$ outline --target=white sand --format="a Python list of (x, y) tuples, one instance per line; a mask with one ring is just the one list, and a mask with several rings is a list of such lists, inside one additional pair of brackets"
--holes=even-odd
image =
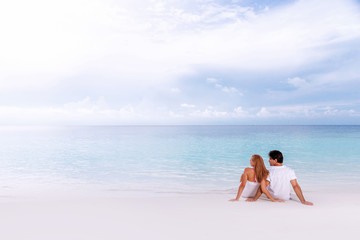
[(152, 239), (156, 240), (167, 239), (304, 239), (344, 239), (348, 237), (354, 240), (360, 233), (360, 229), (358, 221), (360, 214), (360, 193), (348, 190), (336, 190), (317, 192), (304, 192), (307, 199), (315, 203), (313, 207), (303, 205), (295, 201), (289, 201), (285, 203), (273, 203), (264, 199), (250, 203), (243, 200), (238, 202), (228, 202), (234, 195), (216, 195), (170, 196), (161, 195), (150, 197), (125, 197), (115, 192), (61, 192), (52, 190), (15, 192), (3, 189), (0, 195), (0, 222), (2, 239), (43, 239), (52, 240), (59, 239), (63, 240), (76, 239)]

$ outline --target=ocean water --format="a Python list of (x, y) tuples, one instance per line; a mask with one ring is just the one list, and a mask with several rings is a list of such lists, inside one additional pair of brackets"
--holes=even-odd
[(260, 154), (268, 167), (268, 151), (276, 149), (284, 153), (284, 164), (293, 168), (301, 185), (309, 189), (314, 186), (360, 186), (360, 126), (82, 126), (60, 127), (18, 127), (2, 126), (0, 130), (0, 181), (2, 187), (12, 187), (26, 185), (50, 185), (55, 184), (80, 188), (84, 186), (99, 186), (104, 189), (128, 192), (173, 193), (199, 193), (213, 192), (226, 193), (237, 188), (240, 176), (244, 168), (249, 166), (249, 160), (252, 154)]

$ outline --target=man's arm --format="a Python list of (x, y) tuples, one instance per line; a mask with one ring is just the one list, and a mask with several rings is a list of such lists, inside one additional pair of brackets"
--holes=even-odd
[(306, 201), (302, 193), (302, 192), (301, 188), (297, 182), (297, 181), (298, 180), (294, 179), (290, 181), (293, 188), (295, 192), (302, 204), (309, 205), (313, 205), (313, 203), (311, 202)]

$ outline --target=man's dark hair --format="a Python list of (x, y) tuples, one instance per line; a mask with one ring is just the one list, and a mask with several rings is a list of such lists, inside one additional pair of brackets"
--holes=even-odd
[(283, 156), (281, 152), (277, 150), (273, 150), (269, 152), (269, 157), (270, 157), (275, 160), (276, 159), (278, 163), (283, 163)]

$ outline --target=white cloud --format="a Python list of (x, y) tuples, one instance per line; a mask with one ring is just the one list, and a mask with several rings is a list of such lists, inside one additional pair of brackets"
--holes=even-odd
[(224, 118), (228, 118), (229, 114), (229, 113), (225, 111), (221, 111), (217, 110), (212, 107), (207, 107), (206, 109), (202, 110), (197, 110), (191, 113), (191, 117), (198, 118), (213, 119)]
[(346, 118), (356, 118), (360, 116), (360, 111), (352, 108), (348, 109), (341, 109), (339, 105), (300, 105), (276, 106), (257, 108), (246, 108), (239, 106), (230, 110), (214, 106), (199, 107), (189, 104), (182, 104), (180, 109), (176, 109), (158, 108), (155, 113), (154, 110), (140, 105), (125, 105), (119, 108), (111, 108), (107, 106), (104, 99), (99, 99), (93, 102), (89, 97), (85, 99), (56, 107), (39, 107), (25, 108), (9, 106), (0, 106), (0, 124), (11, 125), (18, 125), (61, 124), (80, 124), (91, 125), (114, 124), (144, 124), (155, 123), (159, 124), (164, 123), (171, 124), (212, 122), (221, 121), (225, 123), (231, 123), (238, 122), (247, 124), (276, 122), (277, 123), (291, 123), (300, 119), (307, 119), (313, 123), (326, 123), (329, 119)]
[(259, 112), (256, 113), (256, 116), (259, 117), (264, 118), (264, 117), (266, 118), (271, 116), (271, 114), (268, 110), (267, 108), (263, 107), (262, 107)]
[(177, 119), (183, 120), (185, 116), (182, 114), (176, 113), (173, 111), (169, 111), (168, 116), (172, 119), (174, 119), (179, 120)]
[(328, 108), (329, 109), (325, 111), (324, 114), (327, 115), (335, 115), (339, 113), (339, 110), (338, 109), (334, 109)]
[(178, 88), (171, 88), (170, 91), (174, 93), (178, 93), (182, 91)]
[(295, 78), (288, 78), (288, 82), (291, 86), (292, 85), (297, 88), (302, 88), (308, 86), (308, 82), (304, 79), (297, 77), (293, 77)]
[(96, 109), (103, 109), (107, 108), (107, 105), (104, 99), (105, 98), (99, 98), (95, 103), (91, 101), (91, 97), (87, 97), (82, 100), (76, 102), (72, 102), (65, 104), (64, 105), (64, 109), (74, 110), (83, 109), (89, 109), (87, 108)]
[(192, 104), (188, 104), (185, 103), (181, 104), (181, 107), (186, 108), (195, 108), (196, 106)]
[(264, 119), (271, 119), (284, 121), (288, 120), (290, 124), (294, 119), (298, 119), (303, 120), (305, 119), (312, 120), (310, 119), (317, 120), (317, 124), (328, 121), (330, 117), (340, 118), (347, 117), (354, 117), (358, 116), (359, 112), (352, 109), (345, 109), (341, 110), (339, 109), (340, 105), (338, 104), (329, 105), (327, 104), (323, 105), (319, 104), (320, 105), (297, 105), (279, 106), (263, 107), (256, 113), (256, 117)]
[(100, 98), (96, 101), (92, 101), (88, 96), (84, 99), (76, 102), (72, 102), (56, 107), (26, 107), (0, 106), (0, 115), (1, 117), (0, 124), (76, 124), (113, 124), (124, 123), (129, 124), (132, 122), (136, 122), (136, 119), (141, 118), (146, 121), (149, 116), (143, 115), (145, 113), (140, 111), (135, 111), (133, 106), (127, 105), (118, 109), (112, 109), (108, 107), (104, 99)]
[[(292, 116), (299, 112), (309, 114), (323, 112), (318, 108), (295, 108), (289, 109), (268, 105), (263, 110), (256, 106), (248, 109), (228, 110), (234, 107), (233, 103), (223, 103), (222, 107), (199, 109), (210, 102), (208, 98), (199, 103), (193, 100), (193, 96), (187, 95), (186, 89), (192, 88), (191, 84), (184, 89), (181, 80), (204, 74), (219, 76), (218, 72), (243, 71), (247, 73), (270, 71), (283, 73), (284, 69), (295, 72), (323, 63), (347, 53), (353, 48), (347, 45), (360, 40), (360, 27), (359, 8), (355, 1), (347, 0), (337, 0), (299, 1), (266, 11), (256, 12), (249, 7), (232, 4), (222, 4), (211, 1), (113, 0), (70, 0), (56, 1), (32, 0), (0, 1), (0, 27), (2, 34), (0, 41), (0, 95), (10, 103), (1, 107), (2, 122), (9, 122), (17, 116), (27, 116), (29, 121), (56, 122), (58, 118), (68, 122), (117, 122), (141, 119), (165, 119), (170, 115), (191, 119), (190, 112), (209, 117), (231, 118), (240, 115), (264, 117), (283, 115)], [(350, 67), (332, 71), (326, 68), (323, 73), (310, 73), (303, 77), (288, 78), (287, 83), (297, 88), (299, 94), (326, 86), (336, 89), (340, 82), (347, 81), (358, 82), (359, 75), (357, 60)], [(243, 88), (239, 79), (239, 84), (229, 84), (219, 78), (208, 77), (206, 81), (225, 93), (242, 96)], [(34, 91), (36, 93), (54, 93), (56, 105), (45, 102), (32, 103), (30, 108), (21, 107), (37, 96), (11, 97), (18, 93)], [(117, 89), (121, 104), (117, 98), (107, 105), (103, 100), (92, 101)], [(155, 94), (161, 91), (166, 92), (166, 97), (173, 97), (171, 105), (163, 96)], [(84, 100), (65, 104), (59, 107), (59, 103), (69, 102), (71, 98)], [(172, 103), (180, 108), (180, 113), (170, 108)], [(196, 106), (191, 104), (178, 105), (185, 101), (196, 102)], [(148, 98), (150, 94), (157, 95), (155, 100)], [(91, 85), (90, 94), (83, 89)], [(335, 114), (344, 114), (340, 108)], [(187, 99), (181, 99), (181, 95), (186, 95)], [(56, 91), (60, 87), (67, 90)], [(12, 98), (16, 104), (11, 104)], [(134, 98), (137, 93), (140, 97)]]
[[(64, 77), (86, 71), (120, 77), (129, 84), (152, 84), (173, 79), (180, 75), (193, 72), (195, 64), (201, 64), (210, 67), (222, 67), (253, 70), (280, 69), (308, 64), (324, 59), (334, 52), (326, 46), (360, 37), (360, 20), (358, 16), (358, 8), (350, 1), (300, 1), (277, 10), (264, 12), (257, 15), (250, 8), (238, 6), (191, 2), (184, 4), (179, 1), (166, 2), (162, 1), (124, 1), (118, 2), (94, 0), (66, 0), (59, 2), (36, 0), (33, 1), (2, 1), (0, 9), (2, 35), (0, 47), (3, 70), (1, 76), (18, 85), (22, 85), (28, 82), (44, 84), (53, 81), (62, 81), (57, 77)], [(184, 24), (189, 27), (183, 29)]]
[(221, 89), (222, 92), (229, 93), (235, 93), (240, 96), (244, 96), (243, 95), (241, 92), (240, 93), (238, 89), (234, 87), (230, 87), (224, 86), (220, 84), (215, 84), (215, 87), (219, 89)]
[(232, 93), (238, 93), (239, 92), (236, 88), (232, 87), (223, 87), (222, 90), (223, 92)]
[(208, 79), (207, 77), (207, 82), (210, 83), (215, 83), (219, 81), (218, 79), (209, 77)]
[(236, 117), (248, 117), (250, 116), (247, 110), (246, 112), (243, 108), (244, 107), (239, 106), (237, 107), (233, 110), (233, 115)]

